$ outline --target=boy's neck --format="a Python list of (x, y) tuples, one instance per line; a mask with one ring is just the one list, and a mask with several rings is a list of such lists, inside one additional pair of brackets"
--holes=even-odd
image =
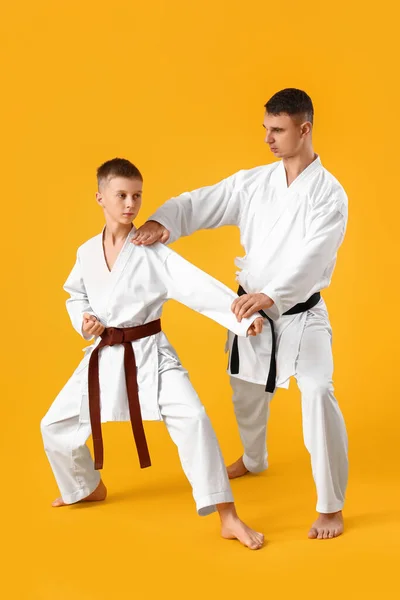
[(109, 243), (113, 245), (117, 244), (119, 242), (124, 241), (132, 229), (133, 227), (133, 223), (128, 224), (112, 223), (107, 222), (104, 230), (103, 239), (105, 243)]

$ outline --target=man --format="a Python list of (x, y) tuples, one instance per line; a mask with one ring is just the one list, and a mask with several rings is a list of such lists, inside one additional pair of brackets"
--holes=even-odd
[(318, 497), (317, 508), (319, 515), (309, 531), (309, 538), (326, 539), (336, 537), (344, 531), (342, 513), (348, 476), (347, 437), (343, 417), (333, 393), (332, 371), (331, 331), (327, 309), (318, 292), (329, 286), (339, 247), (343, 240), (347, 222), (347, 197), (341, 185), (322, 165), (319, 157), (315, 154), (312, 143), (313, 105), (308, 95), (301, 90), (290, 88), (276, 93), (266, 104), (264, 122), (266, 141), (278, 162), (237, 173), (214, 185), (183, 194), (166, 202), (135, 234), (133, 244), (149, 245), (157, 241), (173, 241), (196, 230), (231, 225), (238, 225), (246, 255), (235, 263), (242, 269), (238, 274), (240, 298), (234, 301), (233, 308), (239, 319), (261, 312), (268, 321), (261, 335), (251, 339), (240, 339), (229, 333), (230, 371), (234, 407), (245, 454), (227, 469), (230, 478), (240, 477), (250, 471), (256, 473), (267, 469), (266, 428), (270, 401), (277, 386), (287, 388), (290, 377), (295, 376), (302, 395), (304, 440), (311, 457), (312, 469)]

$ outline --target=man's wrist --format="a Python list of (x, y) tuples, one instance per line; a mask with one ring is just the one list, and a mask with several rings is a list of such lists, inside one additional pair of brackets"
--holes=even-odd
[(274, 304), (274, 300), (267, 295), (268, 294), (263, 293), (262, 294), (265, 298), (265, 303), (262, 308), (264, 309), (268, 309), (272, 307)]

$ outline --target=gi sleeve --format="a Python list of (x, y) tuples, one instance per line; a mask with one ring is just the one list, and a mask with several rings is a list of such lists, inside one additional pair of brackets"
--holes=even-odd
[(164, 262), (163, 276), (168, 298), (174, 299), (201, 314), (211, 319), (240, 336), (247, 337), (247, 331), (255, 319), (261, 315), (257, 314), (248, 319), (244, 319), (239, 323), (231, 309), (231, 305), (238, 296), (226, 286), (189, 262), (176, 253), (169, 249), (165, 248), (167, 256)]
[(91, 340), (95, 336), (88, 336), (82, 332), (83, 319), (83, 315), (85, 312), (96, 316), (90, 306), (87, 295), (83, 279), (80, 261), (78, 252), (75, 264), (63, 287), (66, 292), (70, 294), (70, 298), (67, 299), (66, 304), (67, 310), (73, 326), (76, 331), (87, 341)]
[(200, 188), (191, 192), (186, 192), (165, 202), (149, 219), (159, 222), (170, 231), (169, 244), (183, 236), (187, 236), (200, 229), (211, 229), (227, 225), (239, 225), (241, 210), (241, 195), (236, 191), (237, 173), (214, 185)]
[(337, 252), (343, 240), (347, 224), (347, 198), (344, 192), (338, 192), (328, 203), (323, 199), (315, 205), (312, 211), (311, 218), (301, 249), (286, 268), (269, 282), (261, 291), (274, 300), (274, 306), (265, 312), (273, 319), (277, 319), (285, 312), (300, 302), (306, 301), (310, 295), (311, 291), (323, 277), (325, 272), (336, 258)]

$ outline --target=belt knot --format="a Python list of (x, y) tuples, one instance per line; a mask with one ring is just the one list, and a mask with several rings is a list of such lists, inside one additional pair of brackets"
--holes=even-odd
[(119, 328), (115, 328), (111, 327), (106, 329), (104, 338), (102, 335), (102, 339), (110, 346), (121, 344), (125, 341), (124, 330)]

